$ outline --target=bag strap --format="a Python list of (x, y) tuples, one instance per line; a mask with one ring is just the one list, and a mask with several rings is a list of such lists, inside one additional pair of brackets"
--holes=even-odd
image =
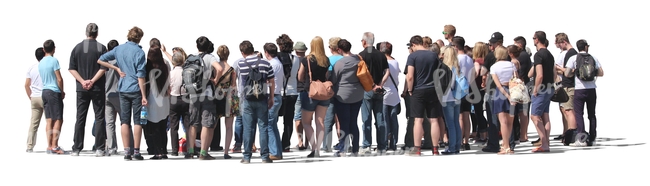
[(398, 87), (396, 83), (393, 78), (391, 73), (389, 73), (389, 76), (397, 91), (399, 91)]
[(309, 82), (313, 81), (312, 80), (312, 75), (310, 65), (310, 61), (311, 55), (307, 57), (308, 68), (309, 78)]
[(511, 63), (513, 67), (513, 78), (518, 78), (516, 79), (520, 78), (518, 76), (516, 65), (515, 67), (514, 63), (511, 62)]
[[(287, 76), (286, 74), (285, 77), (283, 88), (283, 97), (286, 96), (286, 90), (288, 83), (288, 81), (291, 76), (291, 72), (289, 72)], [(289, 54), (290, 60), (291, 58), (291, 62), (292, 64), (290, 65), (293, 65), (294, 56), (291, 54)]]

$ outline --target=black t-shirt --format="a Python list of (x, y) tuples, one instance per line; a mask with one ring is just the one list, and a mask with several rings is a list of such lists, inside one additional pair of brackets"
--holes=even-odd
[(308, 61), (306, 57), (301, 60), (301, 64), (305, 69), (304, 80), (306, 81), (302, 82), (298, 82), (297, 89), (299, 92), (304, 91), (309, 91), (309, 82), (311, 81), (308, 81), (309, 77), (309, 67), (311, 66), (312, 79), (310, 80), (314, 81), (318, 80), (323, 82), (327, 81), (327, 77), (326, 77), (330, 63), (328, 58), (325, 58), (327, 61), (328, 66), (324, 67), (319, 66), (317, 61), (315, 57), (313, 56), (307, 56), (311, 58), (309, 61), (310, 62), (310, 66), (308, 66), (307, 61)]
[[(107, 52), (107, 48), (102, 44), (98, 42), (94, 39), (86, 39), (75, 46), (71, 53), (70, 57), (69, 66), (69, 70), (76, 70), (83, 80), (89, 80), (93, 78), (100, 69), (107, 70), (107, 68), (100, 65), (97, 62), (101, 55)], [(89, 91), (105, 91), (105, 83), (106, 79), (105, 76), (101, 76), (93, 85), (93, 86)], [(87, 90), (83, 89), (83, 86), (76, 80), (76, 91), (86, 92)]]
[[(562, 80), (561, 85), (562, 83), (563, 87), (575, 87), (575, 78), (566, 78), (562, 73)], [(567, 51), (567, 52), (564, 59), (563, 67), (566, 67), (566, 65), (570, 57), (571, 57), (578, 54), (578, 52), (573, 48), (572, 48)]]
[(542, 65), (543, 71), (543, 75), (542, 84), (549, 85), (549, 84), (553, 84), (555, 80), (555, 77), (553, 77), (555, 68), (554, 58), (550, 51), (546, 48), (542, 48), (538, 50), (534, 56), (534, 61), (533, 65), (536, 67), (538, 65)]
[[(366, 64), (375, 84), (379, 85), (382, 81), (384, 75), (384, 71), (388, 68), (388, 64), (386, 56), (381, 52), (375, 48), (373, 47), (368, 47), (358, 54), (362, 57)], [(369, 53), (368, 50), (372, 50)]]
[(517, 58), (520, 64), (520, 68), (518, 72), (519, 78), (525, 83), (526, 83), (530, 82), (530, 78), (528, 77), (528, 73), (532, 66), (532, 62), (530, 56), (526, 51), (522, 51), (518, 57)]
[(413, 86), (413, 90), (419, 90), (431, 88), (434, 88), (434, 73), (437, 68), (440, 61), (437, 54), (431, 51), (427, 50), (417, 50), (409, 55), (406, 62), (407, 66), (413, 66), (414, 70), (413, 79), (414, 79)]

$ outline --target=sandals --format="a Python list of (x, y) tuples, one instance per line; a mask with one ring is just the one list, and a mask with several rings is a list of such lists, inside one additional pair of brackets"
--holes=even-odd
[(550, 149), (544, 149), (540, 147), (538, 147), (532, 150), (533, 153), (539, 153), (550, 152)]
[(496, 154), (501, 155), (507, 155), (514, 154), (514, 151), (509, 148), (501, 148), (499, 152)]

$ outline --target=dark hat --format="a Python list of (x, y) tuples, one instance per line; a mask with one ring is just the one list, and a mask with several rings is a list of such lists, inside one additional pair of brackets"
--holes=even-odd
[(495, 43), (500, 40), (503, 41), (503, 36), (500, 32), (496, 32), (492, 34), (490, 39), (489, 42), (491, 43)]

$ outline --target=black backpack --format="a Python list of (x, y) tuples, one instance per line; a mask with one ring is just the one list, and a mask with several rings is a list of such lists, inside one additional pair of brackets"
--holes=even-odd
[(449, 85), (452, 80), (455, 80), (453, 76), (453, 73), (449, 67), (442, 62), (442, 61), (438, 60), (438, 65), (433, 75), (434, 81), (433, 81), (436, 92), (438, 97), (440, 98), (446, 94), (449, 90), (450, 89)]
[(287, 98), (286, 95), (286, 90), (288, 83), (290, 76), (291, 78), (291, 74), (294, 58), (293, 54), (287, 53), (278, 53), (278, 58), (281, 62), (283, 66), (284, 78), (283, 90), (282, 99), (282, 104), (278, 112), (278, 116), (283, 116), (286, 111), (286, 104), (288, 104)]
[(183, 66), (182, 77), (182, 87), (185, 88), (188, 95), (193, 94), (201, 94), (205, 89), (206, 84), (203, 83), (204, 79), (203, 73), (205, 68), (203, 60), (204, 53), (197, 55), (189, 55), (185, 62)]
[(576, 64), (575, 73), (577, 78), (583, 81), (594, 81), (596, 76), (598, 72), (598, 70), (596, 67), (595, 59), (589, 54), (587, 53), (579, 53), (576, 58)]
[(255, 63), (255, 69), (246, 61), (242, 62), (248, 66), (249, 70), (247, 77), (244, 83), (244, 96), (246, 100), (254, 101), (258, 101), (262, 100), (267, 99), (266, 95), (265, 86), (265, 81), (263, 74), (260, 72), (259, 67), (261, 59), (259, 57)]

